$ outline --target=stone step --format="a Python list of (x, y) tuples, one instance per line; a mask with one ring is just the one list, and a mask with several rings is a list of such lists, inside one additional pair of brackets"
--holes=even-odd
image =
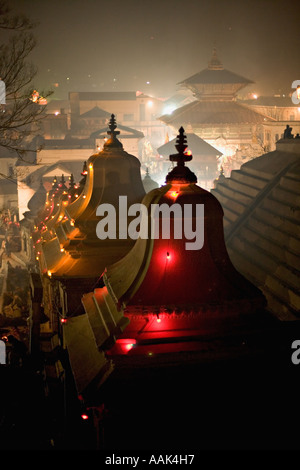
[(275, 274), (277, 277), (285, 282), (289, 285), (293, 287), (294, 289), (299, 290), (300, 280), (300, 272), (295, 270), (291, 270), (290, 267), (288, 267), (284, 265), (279, 265), (277, 269), (276, 270)]
[(288, 251), (284, 245), (278, 244), (253, 230), (247, 226), (240, 228), (239, 234), (239, 238), (260, 249), (267, 255), (275, 259), (278, 264), (283, 263), (289, 265), (288, 261), (292, 260), (292, 268), (300, 271), (300, 257), (291, 252)]
[(271, 179), (267, 178), (267, 179), (257, 176), (252, 175), (245, 171), (241, 170), (233, 170), (231, 173), (231, 179), (240, 182), (244, 185), (259, 189), (260, 190), (264, 188), (269, 181)]
[(223, 222), (223, 226), (224, 230), (228, 231), (232, 224), (232, 223), (224, 214)]
[(264, 268), (255, 263), (253, 258), (249, 257), (249, 253), (245, 254), (235, 250), (228, 249), (228, 252), (234, 265), (239, 271), (242, 274), (251, 282), (259, 288), (265, 295), (267, 302), (267, 308), (279, 318), (283, 320), (294, 320), (297, 316), (299, 312), (291, 306), (288, 300), (288, 296), (283, 288), (283, 296), (279, 296), (277, 291), (274, 291), (275, 281), (273, 282), (269, 280), (267, 284), (267, 279), (272, 276), (265, 271)]
[(253, 186), (247, 185), (247, 183), (245, 182), (240, 181), (230, 178), (227, 182), (227, 186), (231, 188), (233, 190), (238, 193), (244, 193), (244, 194), (253, 198), (257, 196), (257, 195), (261, 190), (261, 188)]
[(239, 216), (240, 215), (232, 210), (223, 207), (224, 212), (224, 216), (230, 224), (231, 224), (237, 220)]
[[(268, 240), (261, 238), (263, 237), (255, 238), (254, 232), (247, 232), (246, 228), (243, 234), (247, 233), (248, 238), (239, 238), (235, 237), (231, 242), (233, 248), (239, 250), (240, 253), (246, 253), (248, 258), (250, 256), (254, 263), (259, 266), (270, 276), (275, 277), (290, 290), (294, 290), (296, 295), (299, 288), (300, 274), (300, 257), (296, 256), (289, 252), (285, 252), (283, 247), (268, 244)], [(252, 235), (252, 241), (248, 234)], [(290, 278), (293, 282), (288, 282)]]
[(286, 174), (286, 175), (281, 177), (280, 182), (280, 186), (284, 188), (288, 188), (289, 191), (292, 191), (298, 194), (299, 194), (300, 190), (300, 181), (296, 179), (291, 177)]
[(229, 210), (234, 212), (239, 215), (241, 215), (244, 211), (247, 205), (240, 203), (240, 201), (236, 199), (232, 199), (224, 194), (218, 193), (218, 195), (216, 196), (218, 200), (222, 206), (224, 211)]
[(237, 200), (242, 204), (246, 206), (250, 205), (254, 198), (250, 196), (247, 194), (241, 192), (235, 191), (227, 185), (221, 183), (221, 184), (218, 185), (218, 194), (225, 198), (227, 197), (230, 199)]
[[(297, 166), (295, 166), (290, 170), (286, 173), (286, 176), (299, 182), (300, 182), (300, 165), (298, 162)], [(299, 163), (299, 160), (298, 161)]]
[(299, 223), (300, 219), (300, 207), (294, 206), (292, 207), (289, 205), (274, 199), (270, 196), (266, 198), (264, 198), (262, 205), (265, 209), (269, 210), (275, 213), (279, 216), (282, 216), (292, 221), (295, 221), (295, 223)]
[(278, 186), (272, 190), (271, 197), (276, 200), (285, 204), (289, 205), (293, 207), (300, 207), (300, 191), (298, 194), (295, 192), (289, 190), (281, 186)]
[(265, 285), (270, 291), (276, 293), (276, 296), (283, 300), (285, 304), (291, 305), (292, 309), (296, 311), (300, 312), (300, 295), (299, 293), (283, 284), (282, 281), (274, 276), (270, 275), (267, 277)]
[(265, 287), (263, 290), (263, 292), (266, 298), (268, 307), (266, 308), (282, 321), (293, 321), (299, 319), (298, 312), (291, 308), (291, 306), (286, 304), (283, 300), (276, 296), (276, 294)]
[(231, 239), (230, 245), (233, 250), (238, 250), (242, 254), (247, 254), (247, 258), (250, 258), (256, 266), (259, 266), (265, 271), (266, 275), (270, 272), (274, 272), (278, 264), (277, 260), (273, 258), (271, 254), (270, 255), (256, 245), (248, 242), (246, 239), (240, 236), (236, 236)]
[(292, 252), (296, 255), (300, 255), (300, 239), (292, 236), (273, 226), (266, 224), (264, 220), (257, 219), (254, 214), (247, 220), (247, 225), (251, 230), (255, 231), (266, 238), (270, 239), (273, 242), (283, 246), (288, 250)]
[(271, 173), (263, 172), (262, 170), (251, 167), (247, 165), (247, 163), (241, 167), (239, 171), (242, 173), (245, 173), (260, 179), (265, 179), (263, 180), (270, 181), (273, 177), (274, 175)]
[(290, 235), (296, 238), (300, 238), (300, 225), (293, 221), (289, 220), (282, 216), (279, 216), (271, 211), (261, 207), (257, 207), (255, 210), (255, 216), (260, 220), (264, 221), (266, 225), (269, 225), (280, 230), (285, 233)]

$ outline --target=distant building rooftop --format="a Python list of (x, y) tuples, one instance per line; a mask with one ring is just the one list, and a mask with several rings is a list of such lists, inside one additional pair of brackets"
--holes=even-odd
[(95, 107), (88, 111), (80, 115), (81, 118), (110, 118), (111, 114), (97, 106), (95, 106)]
[(256, 99), (242, 100), (239, 103), (254, 106), (265, 106), (290, 107), (297, 107), (300, 105), (295, 105), (292, 101), (291, 97), (289, 96), (260, 96)]
[(131, 100), (135, 101), (136, 99), (136, 92), (70, 92), (69, 94), (69, 98), (70, 100), (75, 99), (86, 101), (102, 101), (109, 100), (107, 101), (118, 100)]
[[(192, 153), (194, 157), (197, 155), (209, 156), (210, 155), (215, 156), (221, 156), (222, 153), (195, 134), (186, 132), (186, 135), (188, 148)], [(157, 150), (159, 154), (168, 157), (175, 152), (176, 139), (174, 139), (161, 146)]]
[(182, 107), (175, 110), (172, 114), (161, 116), (159, 119), (167, 124), (175, 125), (175, 127), (183, 123), (190, 123), (192, 126), (202, 124), (234, 124), (253, 123), (257, 124), (266, 121), (272, 121), (276, 120), (248, 108), (239, 103), (232, 101), (204, 101), (202, 102), (197, 100)]

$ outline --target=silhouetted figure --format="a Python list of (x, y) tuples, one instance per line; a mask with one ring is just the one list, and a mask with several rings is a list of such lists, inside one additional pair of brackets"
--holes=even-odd
[(284, 133), (284, 138), (293, 138), (292, 129), (289, 125), (287, 125), (285, 130)]

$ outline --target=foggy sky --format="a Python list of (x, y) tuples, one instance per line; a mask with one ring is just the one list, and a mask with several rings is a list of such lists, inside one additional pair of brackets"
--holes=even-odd
[(134, 91), (139, 90), (154, 96), (170, 96), (176, 91), (178, 82), (207, 67), (214, 43), (225, 68), (255, 81), (247, 90), (267, 95), (291, 92), (291, 82), (300, 78), (300, 35), (299, 30), (300, 4), (299, 0), (197, 0), (105, 0), (10, 0), (9, 4), (17, 11), (24, 11), (31, 19), (39, 21), (39, 26), (34, 30), (39, 43), (31, 56), (32, 62), (38, 66), (39, 72), (36, 84), (41, 89), (49, 89), (53, 83), (59, 83), (59, 87), (55, 89), (55, 97), (66, 99), (68, 91)]

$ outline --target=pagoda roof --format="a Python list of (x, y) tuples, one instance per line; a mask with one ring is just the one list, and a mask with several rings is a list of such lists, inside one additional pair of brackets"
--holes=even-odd
[(246, 78), (230, 71), (226, 69), (217, 69), (207, 68), (197, 73), (178, 83), (179, 85), (194, 84), (250, 84), (255, 82)]
[(287, 108), (285, 107), (293, 108), (297, 108), (300, 106), (298, 105), (293, 103), (290, 96), (260, 96), (256, 99), (241, 100), (240, 103), (243, 104), (250, 106), (263, 106), (278, 107)]
[(60, 175), (64, 174), (66, 176), (73, 174), (76, 179), (81, 178), (80, 174), (82, 169), (83, 161), (75, 160), (62, 160), (50, 165), (46, 165), (39, 167), (34, 171), (27, 176), (23, 180), (30, 188), (37, 189), (39, 185), (42, 178), (52, 177), (54, 175)]
[(110, 118), (111, 114), (97, 106), (95, 106), (95, 107), (88, 111), (80, 115), (80, 118)]
[(163, 115), (158, 119), (177, 128), (182, 123), (190, 124), (195, 127), (207, 124), (209, 125), (250, 124), (259, 124), (267, 121), (271, 122), (276, 120), (255, 111), (235, 101), (223, 101), (195, 101), (175, 110), (171, 115)]
[[(141, 132), (135, 129), (126, 126), (120, 125), (118, 125), (118, 130), (119, 128), (122, 132), (123, 130), (121, 138), (143, 138), (144, 136), (143, 132)], [(90, 139), (102, 138), (107, 137), (107, 127), (98, 130), (94, 132), (90, 135)]]
[[(202, 155), (206, 156), (208, 155), (217, 156), (221, 156), (222, 153), (195, 134), (186, 132), (188, 148), (192, 152), (193, 156), (198, 155)], [(157, 149), (158, 153), (164, 156), (168, 156), (173, 153), (175, 148), (176, 138), (174, 138)]]
[(224, 85), (229, 84), (237, 84), (244, 85), (249, 84), (254, 82), (246, 78), (230, 71), (224, 68), (217, 54), (216, 46), (213, 49), (212, 56), (209, 62), (207, 68), (195, 74), (178, 83), (181, 85), (192, 85), (199, 84), (203, 85), (216, 84)]

